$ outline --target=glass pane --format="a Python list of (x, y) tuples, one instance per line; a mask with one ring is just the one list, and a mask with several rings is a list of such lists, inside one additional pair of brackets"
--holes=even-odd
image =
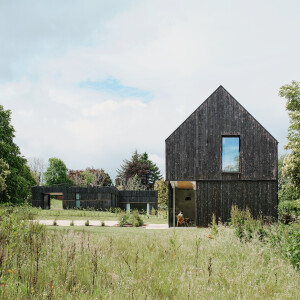
[(240, 171), (239, 160), (239, 137), (223, 137), (222, 140), (222, 171), (225, 172), (238, 172)]

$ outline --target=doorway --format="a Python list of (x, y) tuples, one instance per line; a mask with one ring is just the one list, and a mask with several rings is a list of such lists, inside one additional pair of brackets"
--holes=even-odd
[(80, 193), (77, 192), (75, 195), (75, 207), (78, 209), (80, 209)]
[(183, 217), (187, 220), (187, 224), (190, 226), (196, 226), (196, 183), (191, 181), (178, 181), (174, 182), (171, 182), (173, 195), (172, 196), (172, 217), (173, 221), (170, 227), (176, 227), (176, 221), (177, 215), (181, 212), (183, 213)]
[(58, 210), (62, 210), (63, 208), (63, 193), (45, 193), (43, 194), (44, 204), (44, 209)]

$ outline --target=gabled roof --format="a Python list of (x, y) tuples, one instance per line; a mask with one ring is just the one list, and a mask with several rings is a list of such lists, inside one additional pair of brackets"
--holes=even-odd
[(197, 110), (201, 109), (201, 107), (203, 107), (206, 102), (210, 101), (210, 100), (214, 94), (218, 94), (220, 91), (224, 91), (226, 93), (236, 102), (237, 102), (240, 107), (245, 111), (246, 111), (249, 116), (257, 123), (278, 143), (278, 142), (264, 127), (247, 111), (232, 95), (221, 85), (202, 103), (185, 121), (184, 121), (174, 130), (172, 134), (170, 134), (166, 140), (164, 141), (166, 141), (182, 126), (192, 115), (196, 113)]

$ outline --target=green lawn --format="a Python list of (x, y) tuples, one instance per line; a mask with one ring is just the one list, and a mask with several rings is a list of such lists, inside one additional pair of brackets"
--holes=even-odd
[[(34, 219), (43, 219), (50, 220), (48, 219), (66, 220), (64, 219), (73, 220), (92, 220), (109, 221), (113, 221), (118, 220), (120, 214), (107, 211), (84, 210), (68, 210), (58, 209), (60, 203), (55, 203), (55, 207), (48, 210), (44, 210), (39, 208), (32, 208), (31, 210), (34, 216)], [(157, 215), (141, 215), (145, 223), (160, 224), (167, 224), (167, 211), (159, 212)], [(57, 202), (61, 200), (53, 200)]]
[(58, 200), (51, 198), (50, 200), (50, 204), (51, 210), (62, 210), (63, 208), (62, 204), (62, 200)]

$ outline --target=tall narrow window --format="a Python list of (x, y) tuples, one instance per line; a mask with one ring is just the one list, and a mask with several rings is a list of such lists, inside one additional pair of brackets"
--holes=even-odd
[(240, 170), (240, 141), (239, 137), (222, 137), (222, 171), (225, 172), (239, 172)]
[(77, 193), (76, 194), (75, 200), (76, 198), (75, 204), (76, 208), (80, 208), (80, 195), (81, 194)]

